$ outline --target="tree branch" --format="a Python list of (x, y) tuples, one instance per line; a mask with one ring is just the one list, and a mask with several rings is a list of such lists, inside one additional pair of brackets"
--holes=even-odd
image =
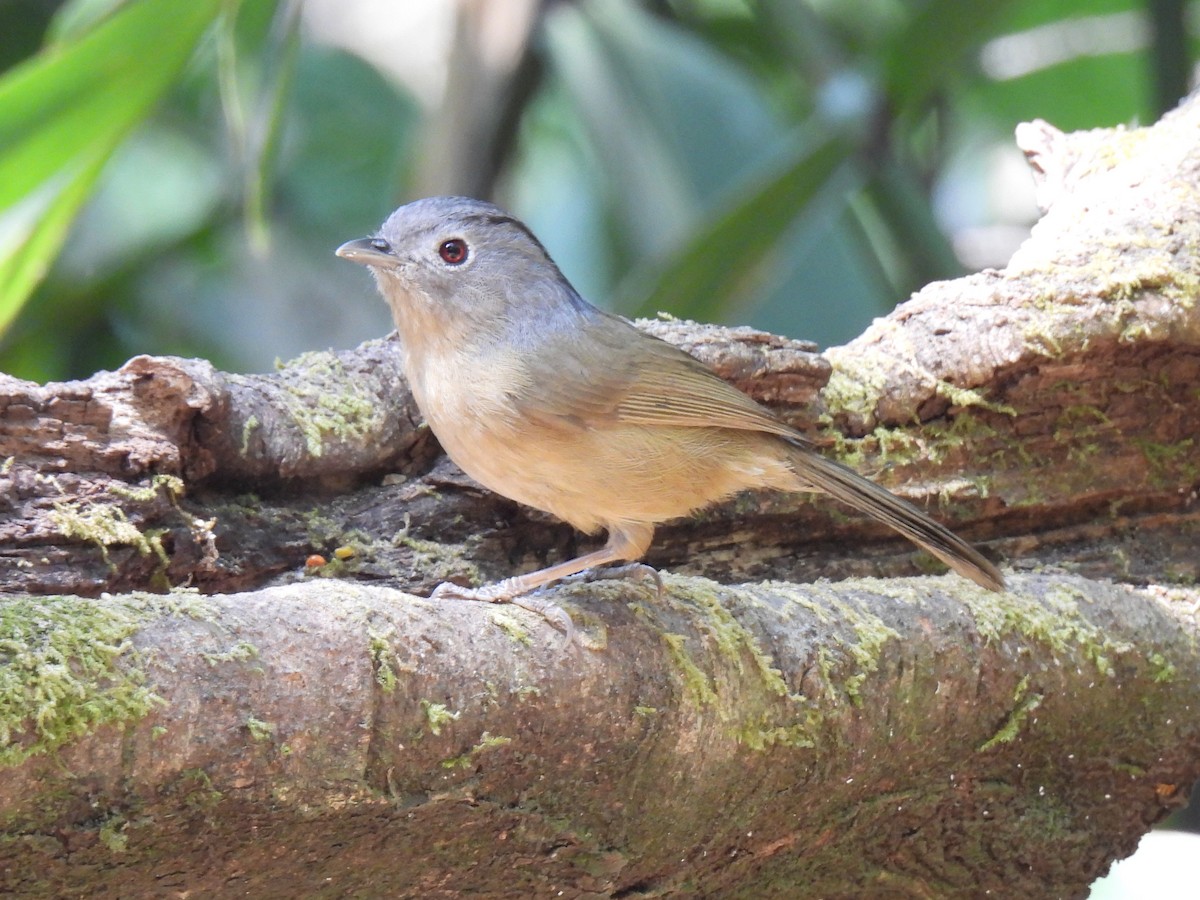
[[(181, 889), (286, 896), (326, 889), (396, 895), (717, 892), (826, 896), (923, 896), (970, 891), (1075, 896), (1184, 795), (1197, 773), (1197, 590), (1197, 556), (1195, 435), (1200, 432), (1200, 101), (1196, 97), (1152, 128), (1066, 136), (1037, 123), (1017, 138), (1041, 173), (1047, 214), (1007, 270), (929, 286), (849, 345), (819, 354), (799, 341), (682, 323), (642, 323), (699, 355), (845, 460), (935, 511), (1017, 570), (1007, 595), (991, 595), (952, 577), (807, 583), (819, 575), (910, 574), (925, 564), (876, 526), (806, 497), (749, 496), (662, 531), (650, 561), (670, 569), (664, 596), (626, 582), (556, 587), (588, 641), (569, 649), (546, 623), (520, 610), (412, 597), (446, 577), (490, 579), (576, 552), (570, 529), (480, 490), (440, 457), (403, 383), (392, 341), (303, 358), (268, 376), (229, 376), (201, 361), (143, 358), (80, 383), (40, 386), (0, 377), (0, 537), (0, 812), (6, 823), (0, 886), (32, 896)], [(306, 570), (307, 554), (346, 557)]]

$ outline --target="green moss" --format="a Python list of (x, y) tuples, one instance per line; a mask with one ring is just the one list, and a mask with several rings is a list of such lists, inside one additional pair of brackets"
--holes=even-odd
[(813, 748), (817, 746), (814, 736), (817, 725), (817, 717), (815, 712), (811, 712), (800, 721), (785, 725), (775, 724), (764, 716), (749, 719), (743, 723), (736, 733), (736, 740), (751, 750), (761, 752), (775, 745), (800, 748)]
[(141, 655), (129, 641), (149, 616), (131, 604), (66, 597), (15, 597), (0, 599), (0, 766), (14, 766), (37, 754), (46, 753), (102, 725), (136, 721), (165, 702), (145, 685)]
[(1139, 779), (1145, 777), (1146, 771), (1143, 767), (1129, 763), (1113, 763), (1114, 770), (1128, 775), (1134, 779)]
[(1171, 487), (1182, 483), (1191, 484), (1200, 478), (1200, 463), (1193, 438), (1189, 438), (1170, 444), (1158, 443), (1139, 438), (1132, 438), (1131, 441), (1143, 455), (1149, 467), (1152, 486), (1160, 488)]
[(143, 557), (155, 553), (164, 569), (170, 562), (161, 542), (161, 533), (148, 532), (144, 533), (131, 523), (122, 509), (118, 505), (103, 503), (84, 504), (73, 502), (55, 502), (53, 511), (49, 512), (49, 519), (64, 537), (91, 542), (98, 546), (106, 563), (111, 566), (108, 553), (108, 546), (133, 546)]
[(282, 379), (280, 398), (284, 407), (304, 436), (307, 451), (314, 457), (321, 457), (327, 439), (350, 443), (363, 441), (380, 428), (384, 414), (368, 389), (357, 380), (349, 377), (341, 360), (333, 352), (315, 351), (306, 353), (280, 367), (286, 375), (289, 369), (299, 370), (295, 377)]
[(942, 380), (938, 380), (936, 387), (937, 394), (947, 399), (956, 406), (964, 408), (976, 407), (1014, 417), (1018, 414), (1016, 409), (1008, 405), (989, 400), (977, 389), (964, 388)]
[(873, 364), (869, 357), (855, 357), (853, 369), (844, 368), (839, 362), (840, 354), (831, 349), (825, 355), (832, 365), (830, 377), (820, 394), (821, 401), (833, 416), (846, 415), (868, 421), (873, 418), (880, 399), (888, 387), (889, 378), (885, 368)]
[(252, 717), (248, 717), (245, 722), (245, 726), (248, 730), (252, 739), (259, 742), (268, 741), (272, 739), (276, 728), (274, 724)]
[(243, 424), (241, 440), (240, 452), (243, 457), (248, 454), (250, 441), (254, 431), (260, 427), (260, 423), (256, 416), (250, 415)]
[(124, 853), (127, 848), (128, 836), (125, 832), (126, 821), (125, 817), (119, 814), (114, 814), (105, 820), (99, 830), (98, 839), (114, 854)]
[(1044, 696), (1039, 693), (1027, 693), (1031, 676), (1025, 675), (1016, 688), (1014, 699), (1015, 705), (1004, 722), (994, 735), (978, 747), (978, 752), (984, 752), (999, 744), (1012, 742), (1019, 734), (1028, 716), (1041, 705)]
[(774, 591), (788, 600), (790, 604), (797, 606), (814, 617), (824, 626), (833, 623), (834, 617), (827, 607), (813, 599), (808, 592), (786, 583), (775, 583), (770, 586)]
[(831, 646), (823, 645), (817, 648), (816, 659), (820, 683), (825, 686), (822, 695), (825, 702), (832, 708), (838, 703), (840, 699), (836, 690), (837, 682), (835, 675), (840, 662), (840, 657)]
[(647, 718), (657, 715), (659, 711), (657, 708), (644, 706), (634, 706), (634, 714), (640, 717)]
[(443, 727), (457, 720), (460, 716), (460, 712), (452, 712), (443, 704), (421, 699), (420, 705), (425, 714), (428, 726), (431, 733), (436, 736), (440, 736)]
[(194, 768), (181, 771), (177, 783), (178, 791), (184, 795), (184, 804), (195, 809), (211, 809), (220, 803), (224, 798), (223, 793), (214, 787), (208, 773), (200, 768)]
[(1015, 633), (1044, 644), (1057, 654), (1072, 656), (1082, 653), (1104, 677), (1110, 677), (1114, 674), (1113, 657), (1131, 653), (1134, 648), (1126, 642), (1115, 641), (1085, 618), (1080, 612), (1079, 605), (1091, 601), (1081, 589), (1057, 583), (1048, 589), (1043, 602), (1016, 592), (994, 593), (965, 588), (959, 593), (972, 612), (980, 635), (990, 644), (999, 644), (1008, 634)]
[(1183, 586), (1194, 586), (1198, 581), (1190, 562), (1180, 564), (1167, 562), (1163, 574), (1163, 582)]
[(672, 633), (663, 633), (662, 637), (667, 647), (668, 652), (677, 671), (686, 696), (695, 706), (702, 707), (715, 703), (718, 699), (708, 676), (699, 668), (686, 649), (686, 636)]
[[(780, 744), (797, 747), (813, 747), (818, 720), (814, 708), (805, 697), (792, 694), (784, 677), (750, 631), (720, 601), (719, 594), (708, 584), (699, 580), (672, 578), (668, 601), (687, 611), (701, 614), (694, 619), (701, 639), (718, 659), (715, 675), (709, 675), (697, 663), (687, 648), (688, 639), (681, 634), (666, 633), (662, 636), (686, 697), (696, 707), (712, 709), (719, 720), (727, 725), (730, 736), (749, 749), (759, 751)], [(639, 707), (634, 714), (648, 715)]]
[[(844, 438), (835, 441), (835, 451), (844, 454), (839, 456), (840, 461), (857, 468), (868, 463), (884, 466), (907, 464), (923, 455), (922, 441), (918, 435), (908, 430), (888, 428), (877, 426), (867, 438), (857, 441), (851, 441)], [(877, 458), (871, 459), (867, 457), (872, 444)], [(857, 445), (853, 453), (850, 452), (850, 444)]]
[(174, 586), (166, 593), (152, 593), (144, 591), (133, 591), (128, 595), (130, 602), (134, 603), (150, 617), (178, 616), (212, 624), (217, 622), (216, 608), (210, 598), (193, 587)]
[(447, 544), (411, 537), (405, 529), (393, 536), (392, 545), (406, 547), (413, 552), (412, 567), (440, 581), (465, 578), (471, 583), (478, 584), (485, 580), (477, 566), (471, 559), (470, 544)]
[(440, 762), (441, 767), (447, 769), (464, 769), (469, 768), (472, 764), (473, 758), (469, 752), (455, 757), (446, 758)]
[(671, 597), (684, 598), (707, 613), (700, 621), (701, 626), (714, 641), (721, 655), (734, 662), (738, 674), (746, 674), (745, 662), (748, 657), (763, 686), (771, 693), (783, 697), (789, 696), (789, 688), (781, 673), (773, 664), (773, 659), (762, 649), (754, 635), (743, 626), (721, 602), (720, 597), (710, 589), (695, 589), (696, 582), (689, 582), (687, 586), (676, 583), (672, 585)]
[[(980, 416), (960, 407), (951, 417), (927, 423), (919, 430), (878, 426), (863, 438), (850, 438), (833, 428), (825, 436), (830, 442), (830, 448), (823, 452), (846, 465), (871, 477), (890, 469), (944, 464), (947, 459), (960, 459), (966, 454), (975, 459), (983, 452), (989, 453), (994, 469), (1015, 468), (1019, 463), (1006, 457), (1028, 455), (1022, 442), (1013, 441)], [(965, 481), (973, 485), (979, 496), (986, 497), (992, 490), (993, 476), (976, 472), (946, 484), (939, 498), (943, 508), (949, 507)], [(992, 412), (1013, 415), (1014, 408), (987, 402), (976, 392), (966, 391), (960, 394), (955, 391), (956, 402)], [(837, 509), (818, 499), (817, 504), (825, 504), (825, 512), (837, 521), (843, 516)], [(1006, 445), (999, 450), (985, 450), (987, 443)]]
[(1031, 352), (1052, 359), (1059, 359), (1064, 355), (1065, 351), (1057, 336), (1053, 333), (1048, 324), (1053, 319), (1037, 316), (1027, 322), (1022, 335), (1023, 346)]
[(843, 650), (854, 663), (855, 671), (844, 680), (842, 687), (853, 705), (862, 706), (861, 687), (868, 677), (878, 671), (880, 656), (883, 648), (890, 640), (900, 641), (900, 635), (880, 618), (872, 613), (858, 609), (847, 603), (837, 602), (836, 607), (854, 631), (856, 640), (840, 642)]
[[(879, 669), (880, 656), (888, 642), (900, 639), (900, 635), (877, 615), (845, 601), (834, 591), (825, 592), (821, 584), (806, 587), (807, 596), (789, 594), (793, 601), (809, 610), (826, 626), (831, 639), (817, 649), (817, 667), (821, 681), (825, 686), (823, 700), (831, 708), (848, 700), (854, 707), (862, 704), (861, 689), (866, 680)], [(854, 634), (852, 639), (842, 637), (834, 626), (839, 619)], [(849, 674), (839, 675), (847, 659), (851, 664)], [(824, 604), (815, 598), (824, 593)]]
[[(1195, 308), (1197, 300), (1200, 299), (1200, 276), (1194, 275), (1183, 270), (1176, 270), (1172, 273), (1175, 281), (1171, 284), (1164, 286), (1161, 290), (1162, 295), (1186, 310), (1191, 310)], [(1188, 255), (1194, 259), (1200, 255), (1194, 251)]]
[(512, 738), (498, 735), (492, 735), (485, 731), (481, 737), (481, 741), (472, 748), (472, 753), (479, 753), (512, 743)]
[(1172, 663), (1162, 654), (1158, 652), (1153, 652), (1148, 657), (1148, 661), (1152, 668), (1152, 677), (1155, 683), (1169, 683), (1174, 681), (1176, 674), (1176, 666)]
[(528, 632), (516, 618), (498, 610), (491, 613), (491, 621), (507, 634), (510, 639), (519, 644), (529, 646), (532, 640)]
[(215, 667), (219, 665), (231, 662), (245, 662), (258, 658), (260, 650), (252, 643), (244, 640), (239, 642), (227, 651), (219, 652), (212, 652), (202, 651), (200, 655), (209, 665)]
[(305, 528), (310, 544), (315, 547), (322, 547), (335, 544), (340, 540), (343, 529), (343, 525), (326, 515), (320, 507), (314, 507), (300, 514), (300, 518)]
[(490, 750), (512, 743), (512, 737), (494, 736), (485, 731), (481, 736), (481, 740), (464, 754), (441, 761), (441, 766), (448, 769), (467, 768), (471, 766), (480, 755)]
[(398, 681), (397, 675), (391, 663), (393, 653), (390, 641), (393, 631), (380, 632), (368, 626), (369, 650), (375, 672), (375, 679), (385, 694), (389, 694), (395, 691)]
[(153, 476), (147, 484), (139, 488), (135, 488), (118, 484), (110, 485), (107, 491), (117, 496), (137, 502), (150, 502), (156, 498), (160, 490), (165, 490), (169, 499), (173, 501), (184, 496), (186, 492), (185, 484), (181, 478), (171, 475), (159, 474)]

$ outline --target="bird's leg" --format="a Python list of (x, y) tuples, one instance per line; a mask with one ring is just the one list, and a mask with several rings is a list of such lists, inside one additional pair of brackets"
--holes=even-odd
[(524, 596), (540, 587), (592, 568), (610, 563), (637, 560), (647, 551), (653, 535), (653, 525), (634, 523), (612, 528), (604, 547), (579, 557), (533, 572), (508, 578), (496, 583), (478, 588), (468, 588), (447, 582), (438, 586), (431, 595), (434, 599), (460, 599), (513, 604), (537, 613), (570, 635), (572, 631), (571, 620), (561, 608), (549, 601)]

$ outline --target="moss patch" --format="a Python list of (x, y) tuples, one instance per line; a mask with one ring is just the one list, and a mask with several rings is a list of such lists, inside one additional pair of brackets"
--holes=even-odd
[(739, 675), (746, 674), (747, 670), (746, 662), (748, 658), (761, 683), (769, 693), (782, 697), (789, 696), (788, 685), (771, 657), (759, 644), (755, 636), (723, 605), (719, 596), (713, 590), (697, 589), (693, 582), (686, 585), (672, 584), (672, 595), (685, 598), (703, 610), (706, 614), (699, 622), (712, 640), (722, 656), (733, 661)]
[(1200, 476), (1200, 464), (1197, 460), (1198, 455), (1194, 439), (1187, 438), (1172, 444), (1157, 443), (1135, 437), (1131, 441), (1143, 455), (1149, 467), (1151, 486), (1160, 489), (1168, 488), (1181, 484), (1194, 483)]
[(528, 632), (517, 619), (501, 611), (494, 611), (491, 615), (491, 621), (511, 638), (515, 643), (526, 646), (530, 645), (532, 640)]
[(37, 754), (46, 753), (102, 725), (139, 720), (164, 701), (146, 686), (140, 656), (129, 640), (145, 621), (147, 613), (129, 605), (70, 597), (17, 597), (0, 600), (0, 766), (14, 766)]
[(101, 551), (105, 561), (109, 562), (108, 547), (116, 545), (133, 546), (143, 557), (153, 553), (157, 555), (164, 568), (170, 563), (162, 545), (160, 534), (144, 533), (131, 523), (122, 509), (115, 504), (99, 503), (85, 505), (74, 503), (55, 503), (53, 511), (49, 513), (50, 522), (66, 537), (95, 543)]
[(999, 744), (1011, 742), (1017, 737), (1028, 718), (1041, 704), (1043, 697), (1042, 693), (1029, 693), (1030, 676), (1026, 675), (1020, 681), (1015, 692), (1014, 699), (1015, 705), (1000, 728), (978, 748), (979, 752), (984, 752)]
[(436, 736), (440, 736), (442, 728), (457, 720), (461, 716), (459, 712), (450, 711), (445, 704), (437, 703), (422, 699), (420, 705), (425, 714), (430, 732)]
[(861, 689), (868, 677), (878, 671), (880, 656), (885, 645), (891, 641), (901, 641), (901, 635), (885, 623), (882, 618), (866, 610), (855, 608), (844, 602), (839, 602), (834, 605), (855, 632), (855, 641), (840, 641), (843, 650), (854, 663), (855, 670), (843, 683), (844, 692), (856, 708), (862, 705)]
[(1114, 657), (1133, 652), (1135, 648), (1127, 642), (1115, 641), (1084, 617), (1079, 607), (1091, 599), (1080, 589), (1061, 584), (1051, 586), (1042, 601), (1013, 592), (998, 594), (982, 591), (963, 590), (960, 595), (970, 608), (980, 634), (988, 643), (998, 644), (1011, 632), (1042, 643), (1066, 657), (1081, 653), (1093, 663), (1101, 676), (1112, 677), (1115, 673), (1112, 661)]
[(494, 736), (485, 731), (481, 736), (481, 740), (464, 754), (441, 761), (441, 767), (449, 769), (461, 768), (466, 769), (472, 766), (480, 755), (498, 747), (512, 743), (512, 738), (503, 736)]
[(696, 708), (710, 708), (736, 741), (751, 750), (761, 751), (776, 745), (811, 748), (817, 744), (814, 737), (820, 722), (812, 704), (804, 696), (792, 693), (786, 679), (752, 631), (722, 604), (720, 594), (699, 580), (672, 578), (667, 600), (676, 607), (691, 612), (708, 655), (718, 661), (712, 673), (705, 671), (688, 649), (689, 638), (670, 632), (661, 634), (685, 697)]
[(147, 484), (137, 488), (123, 485), (113, 485), (108, 488), (109, 493), (136, 502), (148, 503), (157, 497), (160, 489), (165, 491), (168, 498), (173, 501), (184, 496), (186, 492), (186, 486), (182, 479), (176, 476), (161, 474), (153, 476)]
[(394, 692), (398, 683), (398, 677), (392, 663), (394, 656), (390, 640), (395, 631), (389, 628), (386, 632), (379, 631), (372, 627), (368, 626), (369, 650), (375, 674), (375, 678), (381, 689), (386, 695)]
[(412, 568), (426, 574), (432, 581), (458, 581), (464, 578), (472, 584), (480, 584), (487, 581), (471, 558), (471, 548), (474, 538), (462, 544), (436, 542), (408, 536), (407, 527), (392, 538), (393, 547), (407, 547), (412, 553)]
[(285, 376), (290, 368), (299, 370), (302, 377), (281, 380), (281, 400), (288, 413), (303, 435), (308, 453), (314, 457), (322, 457), (327, 439), (352, 444), (367, 438), (379, 429), (384, 413), (374, 400), (367, 386), (359, 384), (348, 375), (341, 360), (333, 352), (321, 351), (305, 353), (280, 367)]
[(665, 632), (662, 637), (679, 676), (685, 695), (694, 706), (701, 707), (715, 703), (718, 698), (707, 675), (693, 660), (686, 647), (687, 639), (685, 635)]
[(253, 740), (260, 742), (268, 741), (273, 738), (276, 728), (275, 724), (251, 716), (246, 719), (245, 725)]

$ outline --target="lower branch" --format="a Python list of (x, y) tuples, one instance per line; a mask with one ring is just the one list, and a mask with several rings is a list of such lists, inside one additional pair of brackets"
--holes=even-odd
[[(32, 598), (6, 601), (8, 621), (28, 638), (20, 680), (40, 690), (5, 696), (8, 767), (0, 784), (0, 809), (9, 837), (0, 853), (3, 888), (30, 897), (120, 892), (133, 896), (180, 889), (211, 895), (293, 896), (321, 892), (402, 896), (686, 893), (879, 897), (970, 894), (1077, 896), (1154, 821), (1179, 804), (1200, 770), (1200, 725), (1183, 711), (1200, 702), (1200, 654), (1195, 645), (1197, 592), (1141, 591), (1062, 577), (1018, 576), (1007, 595), (994, 595), (954, 578), (911, 580), (898, 589), (880, 581), (723, 588), (702, 579), (668, 576), (666, 596), (620, 582), (566, 587), (555, 596), (572, 611), (590, 646), (564, 649), (558, 633), (522, 609), (467, 602), (430, 603), (392, 590), (322, 580), (228, 597), (180, 593), (102, 599)], [(109, 656), (90, 669), (62, 668), (58, 651), (85, 641), (84, 628), (110, 642)]]

